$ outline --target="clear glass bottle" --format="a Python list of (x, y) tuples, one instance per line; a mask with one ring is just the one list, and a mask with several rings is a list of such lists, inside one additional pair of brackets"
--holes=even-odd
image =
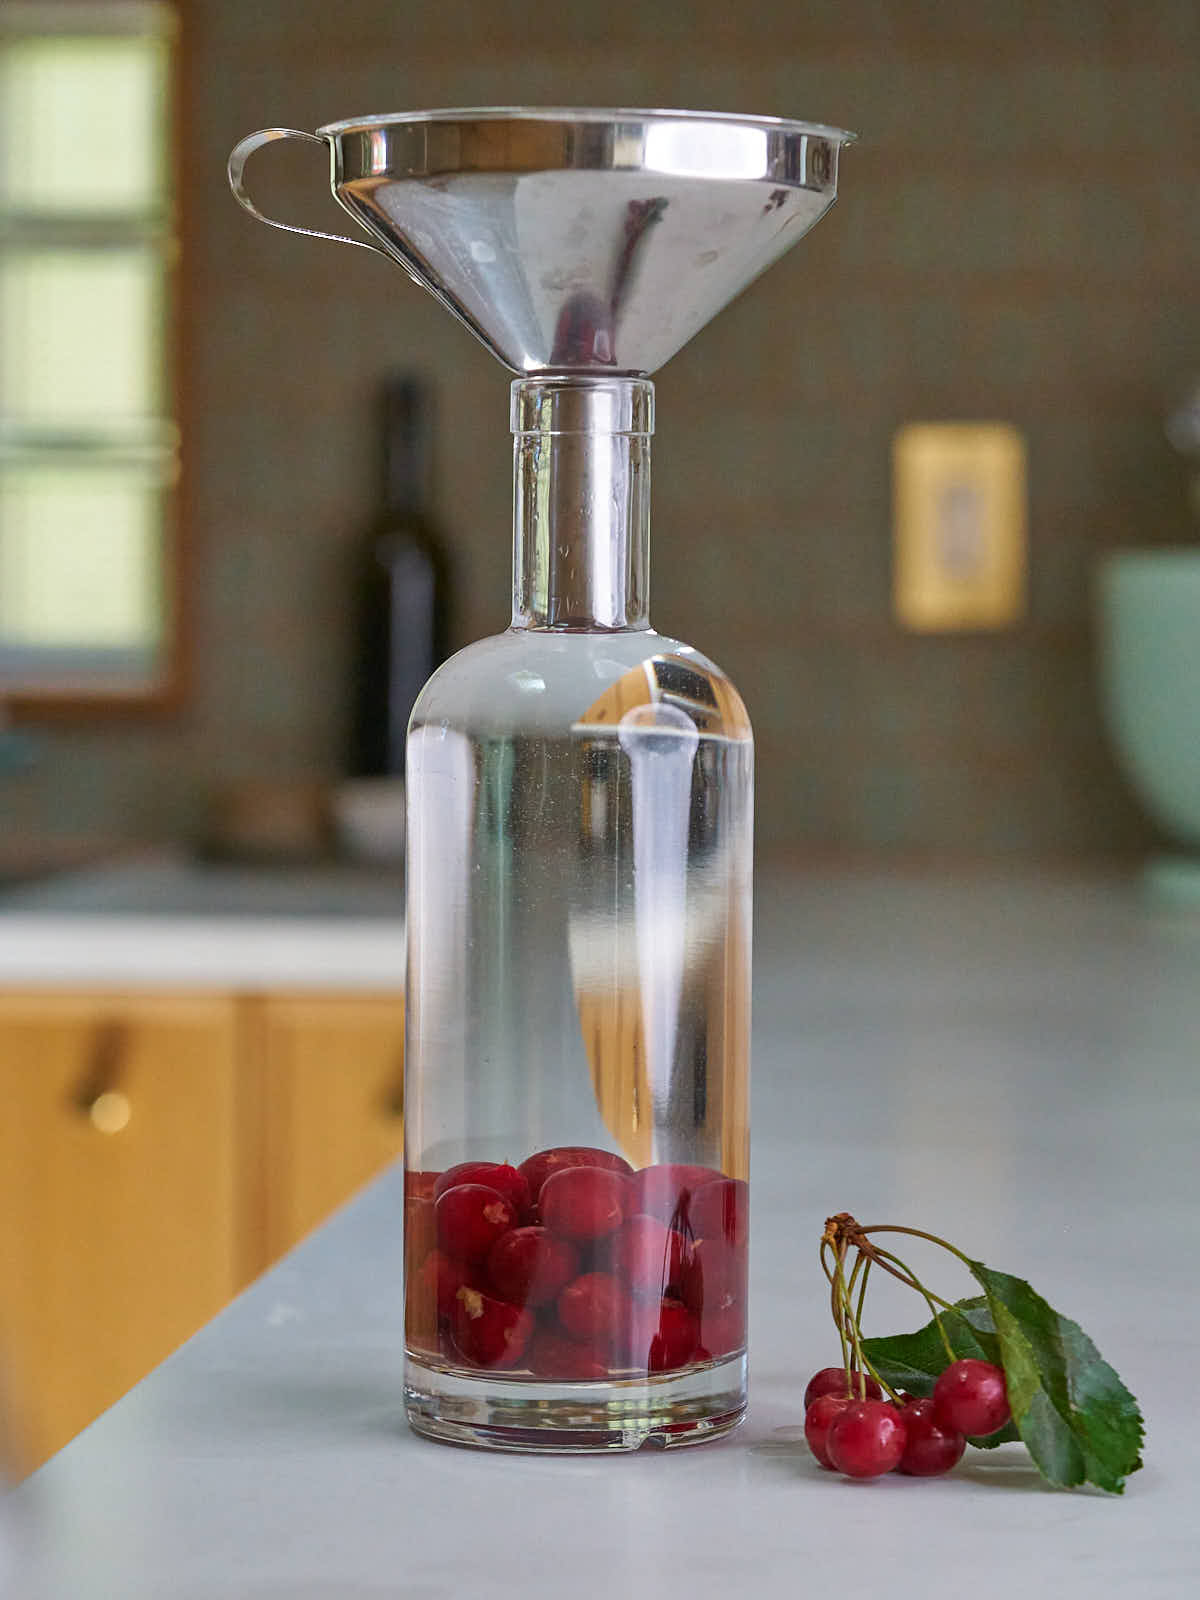
[(650, 629), (647, 578), (653, 385), (643, 378), (544, 378), (515, 382), (513, 626), (458, 653), (434, 674), (415, 705), (408, 740), (408, 1008), (406, 1074), (406, 1407), (413, 1428), (434, 1438), (489, 1447), (573, 1451), (690, 1443), (728, 1430), (744, 1414), (753, 747), (744, 705), (728, 678), (694, 649)]

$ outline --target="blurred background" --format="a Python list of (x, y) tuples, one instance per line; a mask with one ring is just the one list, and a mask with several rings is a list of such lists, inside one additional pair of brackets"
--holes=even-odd
[[(658, 377), (651, 616), (716, 659), (742, 689), (757, 731), (760, 859), (1108, 868), (1200, 836), (1197, 791), (1177, 804), (1117, 741), (1097, 575), (1111, 553), (1184, 547), (1167, 588), (1195, 590), (1188, 395), (1200, 372), (1200, 11), (1192, 1), (995, 0), (987, 7), (879, 0), (776, 4), (467, 0), (439, 8), (370, 0), (9, 3), (0, 30), (0, 872), (0, 1062), (18, 1109), (0, 1140), (8, 1338), (31, 1401), (29, 1460), (57, 1445), (399, 1147), (399, 958), (368, 935), (399, 909), (399, 877), (343, 870), (332, 842), (359, 843), (342, 780), (384, 771), (354, 743), (365, 668), (361, 579), (382, 508), (382, 385), (399, 373), (420, 381), (405, 454), (436, 541), (440, 623), (452, 648), (508, 625), (511, 457), (505, 376), (481, 347), (384, 260), (257, 227), (232, 201), (224, 174), (229, 149), (250, 130), (419, 107), (509, 103), (685, 106), (801, 117), (856, 129), (832, 215)], [(959, 500), (945, 539), (896, 500), (896, 436), (912, 424), (998, 423), (1016, 444), (998, 513)], [(158, 967), (133, 922), (71, 924), (72, 909), (134, 917), (158, 895), (179, 939), (189, 912), (269, 918), (310, 910), (317, 953), (264, 963), (265, 936), (213, 931)], [(340, 229), (321, 151), (297, 145), (257, 156), (250, 185), (269, 215)], [(976, 620), (952, 603), (915, 619), (896, 587), (905, 552), (931, 555), (968, 588), (995, 553), (1001, 543), (1012, 581), (1000, 609)], [(1200, 713), (1160, 731), (1155, 761), (1196, 760)], [(183, 1283), (171, 1227), (200, 1214), (213, 1221)], [(1177, 706), (1198, 690), (1185, 658), (1143, 692)], [(912, 470), (936, 476), (956, 435), (937, 435)], [(328, 956), (335, 912), (353, 920), (341, 967)], [(84, 1314), (96, 1335), (83, 1364), (69, 1329)], [(223, 860), (221, 881), (191, 870), (198, 851)], [(230, 869), (240, 857), (273, 864), (269, 881)], [(187, 1166), (204, 1106), (206, 1154)], [(135, 878), (150, 848), (161, 876)]]
[[(345, 756), (354, 647), (351, 595), (356, 545), (378, 505), (374, 408), (382, 375), (401, 367), (436, 383), (435, 504), (453, 556), (453, 645), (507, 625), (511, 459), (505, 378), (484, 351), (383, 260), (256, 227), (230, 200), (224, 159), (242, 133), (274, 124), (308, 128), (356, 112), (476, 103), (668, 104), (797, 115), (857, 129), (834, 213), (779, 270), (768, 274), (660, 375), (651, 610), (657, 627), (695, 641), (735, 678), (750, 707), (760, 748), (759, 837), (763, 849), (1022, 856), (1129, 854), (1151, 837), (1105, 742), (1091, 619), (1095, 563), (1107, 549), (1189, 540), (1185, 469), (1164, 436), (1164, 414), (1200, 361), (1197, 305), (1200, 17), (1186, 0), (1139, 5), (999, 3), (982, 9), (850, 0), (843, 6), (690, 4), (458, 3), (453, 15), (412, 4), (198, 1), (178, 7), (172, 166), (150, 145), (169, 136), (160, 105), (137, 114), (137, 171), (97, 143), (87, 179), (126, 209), (167, 203), (152, 187), (173, 175), (173, 243), (152, 289), (173, 296), (171, 375), (155, 384), (112, 357), (69, 402), (92, 417), (110, 379), (112, 412), (180, 425), (178, 671), (170, 706), (40, 716), (9, 674), (5, 691), (38, 738), (29, 769), (0, 781), (0, 821), (10, 842), (187, 841), (201, 834), (215, 787), (256, 776), (336, 779)], [(1028, 440), (1029, 577), (1026, 613), (1005, 629), (918, 637), (896, 625), (891, 600), (890, 444), (903, 423), (960, 419), (1013, 422)], [(269, 214), (338, 227), (319, 151), (269, 150), (252, 169), (253, 190)], [(64, 367), (93, 341), (130, 347), (126, 328), (48, 276)], [(24, 102), (9, 88), (5, 118), (10, 185), (38, 147)], [(22, 406), (21, 340), (6, 322), (5, 403), (9, 418)], [(155, 640), (143, 580), (113, 631)], [(88, 126), (123, 93), (96, 73)], [(139, 317), (129, 273), (120, 315)], [(147, 539), (145, 497), (127, 515)]]

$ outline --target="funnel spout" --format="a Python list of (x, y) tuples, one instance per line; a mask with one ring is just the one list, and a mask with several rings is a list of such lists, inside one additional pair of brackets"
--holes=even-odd
[(650, 443), (653, 430), (653, 384), (644, 378), (531, 378), (512, 385), (511, 422), (514, 439), (514, 583), (512, 624), (513, 628), (597, 632), (640, 630), (648, 627), (648, 551), (650, 512)]

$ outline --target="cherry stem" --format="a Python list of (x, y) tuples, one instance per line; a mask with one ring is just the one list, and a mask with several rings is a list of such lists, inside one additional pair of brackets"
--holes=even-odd
[(865, 1258), (860, 1251), (856, 1257), (855, 1263), (846, 1286), (847, 1297), (848, 1301), (852, 1301), (857, 1283), (864, 1266)]
[[(881, 1250), (876, 1247), (876, 1257), (885, 1268), (888, 1262), (892, 1263), (906, 1274), (910, 1286), (920, 1293), (926, 1301), (951, 1365), (959, 1359), (948, 1337), (935, 1301), (936, 1298), (944, 1306), (949, 1308), (948, 1303), (935, 1296), (929, 1291), (905, 1262), (890, 1252)], [(894, 1273), (898, 1278), (900, 1273)]]
[[(869, 1257), (865, 1258), (860, 1255), (860, 1263), (864, 1263), (856, 1314), (857, 1320), (861, 1326), (868, 1279), (872, 1263)], [(858, 1269), (856, 1264), (855, 1273)]]
[(843, 1367), (846, 1373), (847, 1391), (849, 1393), (851, 1382), (851, 1362), (850, 1351), (847, 1341), (838, 1290), (841, 1268), (842, 1254), (840, 1250), (835, 1253), (836, 1270), (831, 1272), (826, 1257), (826, 1250), (832, 1247), (823, 1238), (820, 1249), (820, 1259), (823, 1270), (831, 1286), (831, 1311), (838, 1330), (842, 1353)]
[[(881, 1387), (898, 1407), (902, 1407), (904, 1403), (899, 1393), (883, 1378), (881, 1374), (863, 1353), (864, 1369)], [(865, 1380), (863, 1381), (863, 1398), (865, 1398)]]
[[(826, 1269), (832, 1288), (832, 1311), (842, 1345), (843, 1361), (847, 1384), (847, 1393), (851, 1393), (856, 1379), (860, 1400), (865, 1399), (865, 1379), (862, 1367), (861, 1337), (852, 1310), (852, 1287), (861, 1262), (861, 1253), (857, 1260), (848, 1286), (845, 1276), (845, 1243), (839, 1241), (835, 1251), (835, 1264), (832, 1274)], [(825, 1242), (822, 1246), (822, 1261), (824, 1266)]]
[[(862, 1341), (861, 1324), (867, 1279), (873, 1258), (864, 1251), (859, 1250), (846, 1293), (843, 1309), (843, 1314), (850, 1327), (854, 1341), (858, 1368), (859, 1400), (866, 1400), (866, 1375), (870, 1375), (899, 1407), (902, 1403), (899, 1395), (883, 1377), (867, 1356)], [(853, 1306), (853, 1288), (861, 1270), (862, 1275), (857, 1312)]]
[(897, 1225), (871, 1225), (859, 1228), (858, 1232), (864, 1236), (880, 1232), (900, 1233), (920, 1238), (939, 1246), (955, 1256), (967, 1266), (971, 1267), (971, 1258), (944, 1239), (923, 1230)]
[[(849, 1393), (857, 1373), (858, 1398), (865, 1401), (867, 1373), (900, 1405), (900, 1396), (881, 1376), (864, 1352), (861, 1324), (870, 1269), (874, 1263), (924, 1298), (951, 1364), (958, 1359), (938, 1309), (957, 1310), (952, 1303), (927, 1288), (902, 1258), (872, 1242), (870, 1234), (897, 1233), (923, 1239), (948, 1251), (970, 1269), (971, 1259), (944, 1239), (920, 1229), (894, 1225), (861, 1226), (849, 1213), (841, 1213), (827, 1219), (820, 1247), (821, 1264), (831, 1288), (831, 1310), (838, 1329)], [(845, 1270), (845, 1256), (850, 1245), (856, 1249), (856, 1259), (847, 1281)], [(832, 1250), (835, 1262), (831, 1271), (825, 1251)], [(857, 1308), (854, 1299), (857, 1286)]]
[[(954, 1309), (953, 1303), (931, 1291), (923, 1288), (903, 1263), (889, 1252), (872, 1245), (869, 1249), (870, 1258), (882, 1268), (907, 1286), (924, 1294), (927, 1300), (934, 1301), (945, 1309)], [(905, 1269), (898, 1272), (893, 1262)]]
[[(848, 1390), (851, 1384), (853, 1376), (857, 1376), (860, 1400), (865, 1398), (865, 1381), (862, 1371), (861, 1341), (857, 1324), (850, 1313), (851, 1299), (844, 1273), (844, 1253), (839, 1251), (835, 1273), (834, 1291), (837, 1304), (837, 1315), (843, 1328), (848, 1328), (850, 1344), (851, 1366), (847, 1372)], [(845, 1333), (843, 1333), (843, 1345), (845, 1348)]]
[[(825, 1254), (830, 1242), (823, 1239), (820, 1253), (821, 1265), (831, 1286), (832, 1313), (839, 1332), (848, 1394), (857, 1387), (859, 1401), (866, 1401), (866, 1375), (872, 1377), (897, 1405), (902, 1404), (899, 1394), (886, 1381), (866, 1355), (861, 1334), (861, 1322), (867, 1284), (874, 1254), (859, 1249), (848, 1281), (845, 1275), (845, 1246), (840, 1243), (835, 1249), (834, 1267), (831, 1271)], [(858, 1307), (854, 1307), (854, 1292), (857, 1284), (858, 1290)]]
[[(861, 1317), (865, 1284), (865, 1269), (869, 1269), (869, 1260), (860, 1250), (856, 1255), (855, 1263), (848, 1282), (844, 1286), (844, 1300), (843, 1313), (850, 1323), (855, 1339), (855, 1345), (860, 1361), (863, 1359), (861, 1347)], [(861, 1272), (864, 1274), (862, 1288), (859, 1293), (859, 1300), (857, 1314), (853, 1311), (854, 1291)], [(865, 1375), (860, 1366), (858, 1374), (859, 1400), (865, 1400), (866, 1396)]]

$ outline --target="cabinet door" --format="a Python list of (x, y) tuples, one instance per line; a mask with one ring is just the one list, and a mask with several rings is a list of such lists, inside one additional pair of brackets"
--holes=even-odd
[(259, 1022), (266, 1157), (261, 1198), (266, 1259), (271, 1261), (295, 1243), (403, 1151), (402, 1099), (404, 1044), (404, 1008), (400, 996), (280, 996), (262, 1000)]
[(0, 995), (0, 1089), (6, 1114), (0, 1120), (0, 1356), (7, 1361), (27, 1463), (35, 1465), (66, 1442), (225, 1304), (240, 1280), (234, 1217), (237, 1198), (236, 1010), (233, 1001), (215, 997), (46, 994), (34, 997)]

